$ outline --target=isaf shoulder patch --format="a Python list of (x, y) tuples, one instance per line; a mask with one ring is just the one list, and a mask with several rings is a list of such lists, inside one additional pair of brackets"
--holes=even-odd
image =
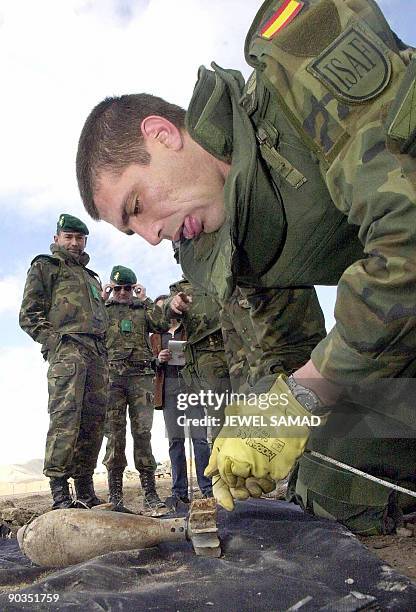
[(347, 103), (362, 103), (378, 96), (388, 85), (391, 75), (391, 64), (388, 56), (384, 49), (384, 43), (378, 41), (375, 35), (367, 32), (367, 28), (363, 25), (354, 24), (345, 31), (315, 59), (307, 66), (307, 70), (323, 83), (333, 94), (338, 99)]
[(260, 34), (263, 38), (270, 39), (276, 35), (281, 30), (289, 24), (296, 16), (300, 12), (304, 5), (304, 2), (297, 0), (285, 0), (280, 7), (267, 21), (261, 29)]

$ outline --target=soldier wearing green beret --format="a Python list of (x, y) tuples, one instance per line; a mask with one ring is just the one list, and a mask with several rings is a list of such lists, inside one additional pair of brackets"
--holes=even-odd
[[(246, 83), (239, 72), (212, 65), (213, 71), (202, 67), (187, 112), (158, 98), (142, 94), (105, 99), (92, 111), (81, 134), (77, 160), (78, 181), (84, 205), (93, 218), (102, 218), (126, 233), (136, 232), (156, 246), (162, 239), (181, 239), (181, 265), (188, 280), (227, 301), (237, 286), (255, 289), (248, 297), (252, 316), (256, 311), (256, 298), (263, 290), (278, 289), (283, 299), (278, 325), (295, 339), (304, 318), (291, 318), (290, 298), (283, 293), (304, 289), (306, 295), (315, 284), (338, 286), (334, 329), (314, 347), (310, 359), (287, 380), (281, 375), (264, 379), (261, 391), (287, 394), (293, 413), (302, 418), (312, 411), (330, 411), (347, 386), (386, 380), (416, 375), (415, 259), (416, 239), (416, 137), (414, 84), (416, 63), (411, 51), (395, 36), (374, 0), (287, 2), (283, 0), (265, 0), (246, 37), (245, 56), (254, 71)], [(212, 455), (208, 472), (218, 476), (216, 489), (224, 505), (232, 509), (232, 488), (238, 478), (266, 475), (276, 479), (284, 477), (307, 446), (308, 428), (290, 436), (278, 453), (271, 440), (250, 445), (237, 437), (226, 437)], [(317, 461), (306, 473), (318, 475), (312, 485), (309, 476), (297, 488), (305, 506), (345, 521), (344, 504), (348, 504), (347, 522), (377, 507), (370, 524), (376, 529), (387, 530), (385, 517), (399, 516), (397, 504), (390, 505), (388, 489), (372, 489), (357, 478), (346, 488), (337, 474), (337, 485), (331, 489), (332, 472)], [(416, 468), (415, 462), (409, 467), (409, 449), (404, 445), (393, 454), (380, 443), (370, 462), (367, 455), (348, 454), (348, 460), (358, 468), (376, 464), (378, 474), (404, 481)], [(282, 343), (283, 357), (294, 350), (291, 344), (284, 345), (285, 333), (276, 340)], [(282, 408), (269, 406), (272, 416), (280, 417)], [(331, 496), (336, 489), (337, 503), (333, 504)]]
[(54, 509), (71, 507), (74, 503), (69, 492), (68, 477), (74, 478), (77, 501), (89, 507), (102, 503), (95, 494), (92, 478), (103, 437), (108, 373), (105, 343), (107, 320), (100, 281), (96, 273), (86, 267), (89, 260), (85, 248), (89, 232), (87, 227), (80, 219), (68, 214), (61, 214), (58, 220), (56, 233), (51, 249), (52, 255), (38, 255), (32, 262), (27, 278), (20, 313), (20, 326), (36, 341), (41, 343), (43, 356), (49, 361), (48, 378), (49, 403), (48, 407), (50, 422), (46, 443), (44, 474), (49, 477)]
[(113, 267), (110, 277), (110, 283), (104, 287), (104, 295), (109, 322), (107, 342), (109, 369), (108, 405), (105, 432), (107, 443), (104, 461), (108, 471), (109, 501), (113, 503), (116, 509), (123, 509), (123, 475), (127, 462), (125, 454), (126, 438), (126, 412), (128, 407), (134, 452), (134, 464), (139, 473), (144, 495), (144, 507), (148, 510), (154, 510), (164, 506), (156, 492), (155, 479), (156, 463), (152, 453), (151, 440), (151, 431), (153, 420), (153, 386), (154, 368), (152, 351), (150, 347), (149, 332), (164, 332), (170, 326), (164, 321), (162, 311), (147, 297), (145, 288), (137, 282), (136, 274), (129, 268), (119, 265)]

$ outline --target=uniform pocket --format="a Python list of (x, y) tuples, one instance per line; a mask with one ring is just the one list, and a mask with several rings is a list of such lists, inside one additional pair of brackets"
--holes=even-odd
[(61, 410), (77, 410), (75, 377), (76, 375), (76, 366), (74, 363), (62, 362), (55, 362), (50, 365), (47, 376), (48, 380), (48, 389), (49, 395), (48, 410), (50, 414)]

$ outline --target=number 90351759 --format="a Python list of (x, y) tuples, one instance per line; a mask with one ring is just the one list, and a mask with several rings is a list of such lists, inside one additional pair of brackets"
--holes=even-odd
[(9, 602), (20, 603), (46, 603), (58, 602), (59, 598), (60, 597), (58, 593), (33, 593), (35, 594), (27, 593), (9, 593), (8, 596)]

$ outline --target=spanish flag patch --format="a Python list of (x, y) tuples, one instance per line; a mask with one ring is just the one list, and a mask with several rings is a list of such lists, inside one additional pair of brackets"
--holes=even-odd
[(304, 5), (304, 2), (296, 0), (285, 0), (281, 6), (271, 17), (265, 24), (261, 30), (261, 36), (267, 39), (271, 38), (291, 22), (301, 10)]

